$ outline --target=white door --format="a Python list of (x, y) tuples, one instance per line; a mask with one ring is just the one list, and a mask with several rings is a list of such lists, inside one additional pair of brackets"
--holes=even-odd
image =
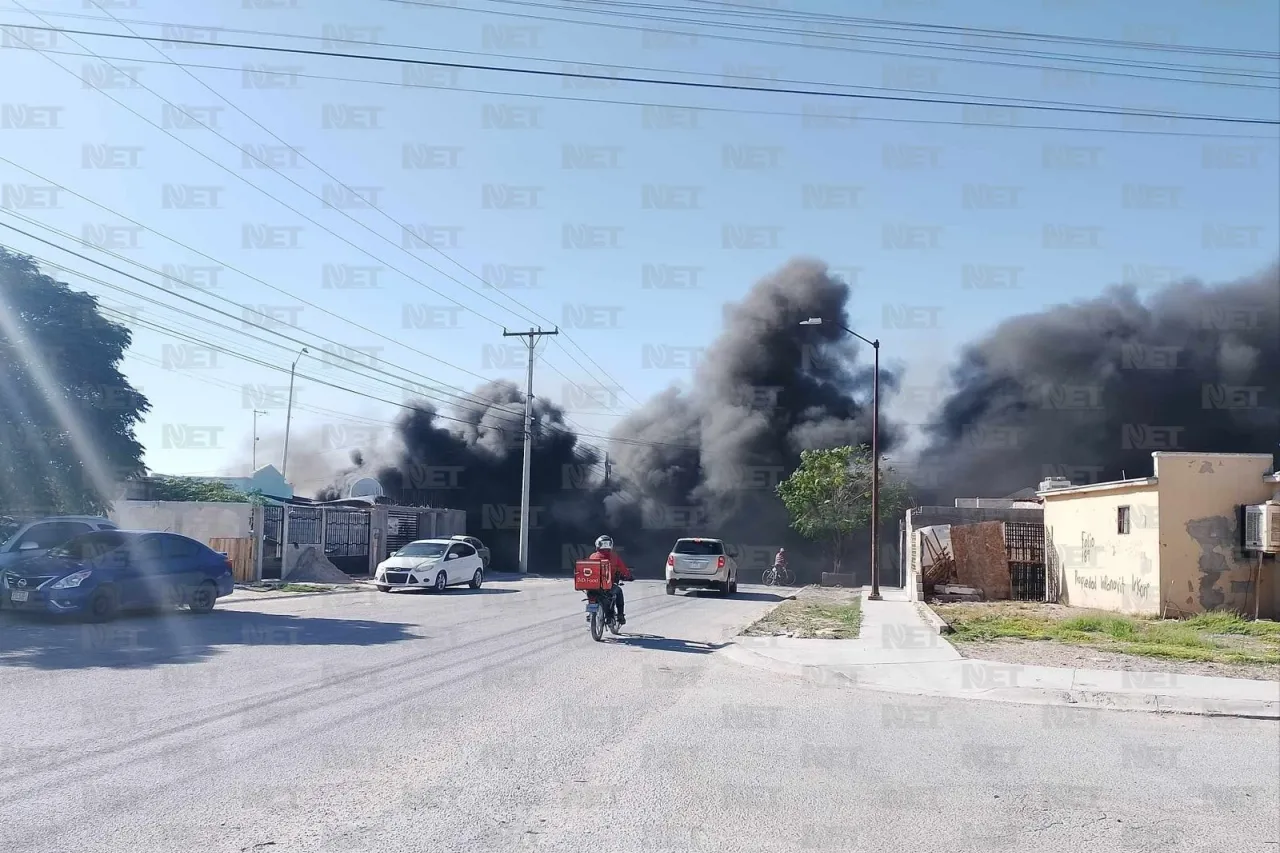
[(459, 543), (451, 546), (450, 554), (457, 554), (449, 562), (450, 583), (460, 583), (470, 581), (479, 565), (479, 558), (474, 548), (464, 543)]

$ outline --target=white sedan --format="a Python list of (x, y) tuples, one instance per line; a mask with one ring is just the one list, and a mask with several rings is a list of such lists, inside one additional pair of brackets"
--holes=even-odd
[(381, 592), (389, 592), (393, 589), (431, 589), (442, 593), (448, 586), (466, 583), (473, 589), (479, 589), (483, 581), (483, 562), (475, 548), (464, 542), (446, 539), (424, 539), (407, 544), (377, 566), (374, 583)]

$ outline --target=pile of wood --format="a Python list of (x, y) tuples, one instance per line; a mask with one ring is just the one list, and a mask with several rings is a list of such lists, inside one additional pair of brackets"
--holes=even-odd
[(923, 584), (927, 593), (935, 586), (948, 583), (957, 579), (956, 563), (947, 546), (943, 544), (935, 532), (929, 531), (922, 536), (921, 540), (928, 558), (921, 561), (925, 566), (923, 573)]

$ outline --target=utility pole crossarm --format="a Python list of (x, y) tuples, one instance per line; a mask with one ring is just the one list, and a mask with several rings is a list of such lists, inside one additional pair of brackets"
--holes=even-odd
[(503, 336), (527, 338), (528, 355), (527, 364), (527, 383), (524, 418), (523, 451), (523, 464), (520, 523), (519, 554), (519, 570), (522, 575), (528, 573), (529, 525), (529, 517), (531, 493), (532, 414), (534, 354), (537, 342), (543, 336), (554, 336), (559, 334), (558, 327), (552, 331), (544, 331), (539, 327), (525, 332), (508, 332), (504, 327)]

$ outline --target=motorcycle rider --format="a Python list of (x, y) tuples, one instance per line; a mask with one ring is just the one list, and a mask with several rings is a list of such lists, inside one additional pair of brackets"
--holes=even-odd
[(596, 551), (590, 555), (589, 560), (606, 560), (611, 563), (613, 570), (613, 578), (614, 584), (612, 588), (615, 604), (615, 609), (619, 625), (626, 625), (624, 596), (621, 587), (617, 584), (618, 580), (633, 581), (633, 576), (620, 555), (614, 548), (612, 539), (607, 535), (602, 535), (595, 542)]

